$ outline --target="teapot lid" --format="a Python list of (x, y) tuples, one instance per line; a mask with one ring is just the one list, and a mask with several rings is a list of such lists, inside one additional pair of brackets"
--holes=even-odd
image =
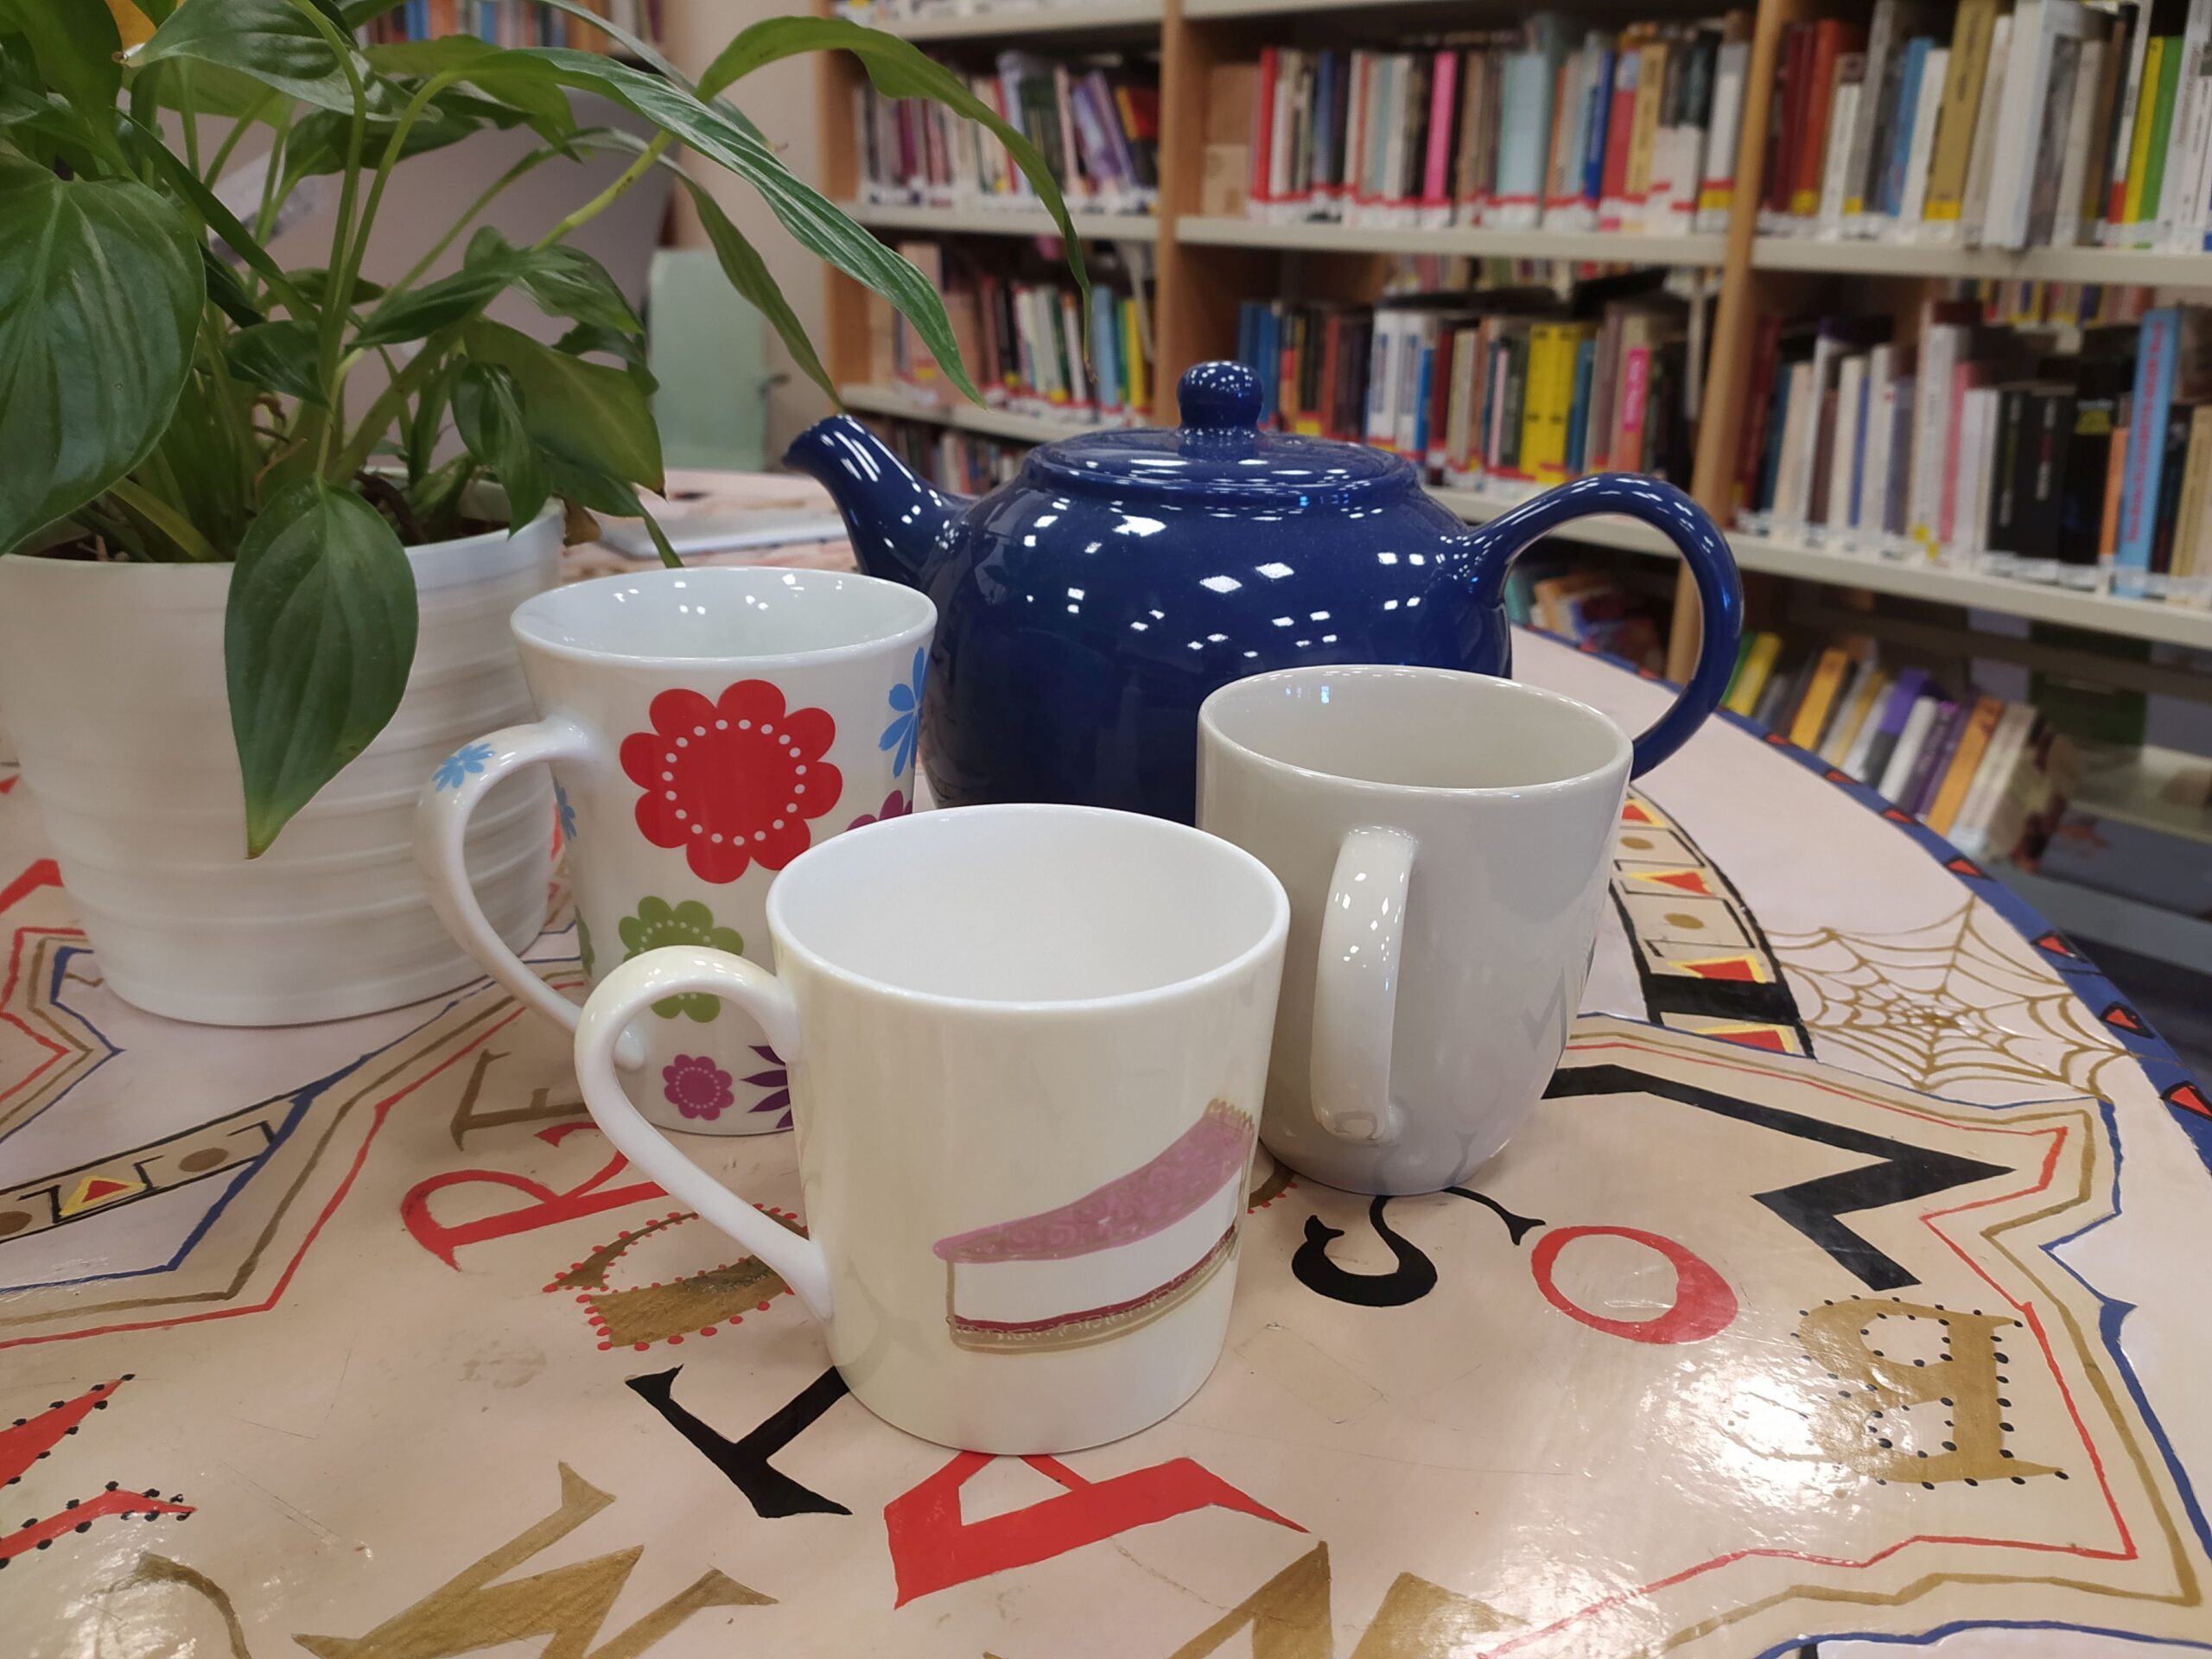
[(1103, 488), (1249, 507), (1300, 508), (1313, 505), (1377, 503), (1413, 486), (1414, 471), (1405, 460), (1364, 445), (1263, 431), (1257, 425), (1262, 406), (1261, 382), (1253, 369), (1237, 361), (1212, 361), (1194, 365), (1178, 382), (1180, 428), (1108, 429), (1058, 440), (1034, 449), (1023, 467), (1022, 481), (1037, 488)]

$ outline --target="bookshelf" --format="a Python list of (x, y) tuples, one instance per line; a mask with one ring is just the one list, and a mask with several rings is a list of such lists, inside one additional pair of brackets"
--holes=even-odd
[[(899, 206), (854, 201), (839, 206), (857, 222), (880, 231), (925, 235), (944, 234), (1007, 236), (1025, 238), (1058, 237), (1059, 230), (1044, 209), (999, 208), (953, 209), (923, 206)], [(1155, 241), (1159, 233), (1159, 220), (1150, 214), (1085, 213), (1072, 215), (1084, 241)]]
[(892, 388), (857, 382), (841, 385), (840, 393), (848, 408), (861, 413), (944, 426), (1011, 442), (1037, 444), (1087, 431), (1107, 429), (1092, 424), (973, 405), (963, 401), (943, 404), (926, 403)]
[[(2175, 648), (2212, 653), (2212, 607), (2020, 579), (1966, 560), (1912, 560), (1853, 551), (1820, 536), (1731, 529), (1760, 317), (1840, 307), (1909, 321), (1948, 283), (1964, 280), (2151, 287), (2167, 296), (2212, 295), (2212, 254), (2083, 245), (2000, 249), (1764, 232), (1759, 214), (1769, 120), (1785, 79), (1784, 46), (1791, 26), (1833, 16), (1867, 22), (1875, 0), (1755, 0), (1734, 160), (1735, 205), (1723, 233), (1630, 233), (1272, 220), (1207, 208), (1208, 96), (1218, 66), (1250, 62), (1265, 45), (1388, 47), (1395, 38), (1518, 25), (1534, 8), (1491, 0), (1076, 0), (890, 22), (909, 39), (948, 41), (957, 61), (986, 66), (1003, 44), (1052, 54), (1136, 44), (1159, 53), (1160, 108), (1158, 216), (1085, 223), (1088, 237), (1147, 243), (1154, 275), (1152, 420), (1173, 424), (1175, 380), (1194, 363), (1236, 353), (1240, 302), (1294, 289), (1322, 301), (1372, 302), (1394, 257), (1529, 260), (1705, 270), (1714, 295), (1705, 330), (1705, 396), (1687, 488), (1723, 525), (1751, 589), (1753, 617), (1810, 616), (1923, 649), (1945, 642), (1981, 660), (2083, 677), (2186, 700), (2212, 702), (2212, 677), (2171, 656)], [(993, 409), (919, 407), (892, 389), (868, 385), (867, 318), (855, 286), (832, 277), (826, 359), (855, 410), (940, 424), (1019, 444), (1086, 429)], [(2212, 924), (2069, 884), (2023, 875), (2020, 886), (2062, 926), (2212, 972)], [(2212, 808), (2173, 793), (2202, 757), (2149, 745), (2135, 766), (2088, 780), (2078, 798), (2084, 810), (2212, 844)], [(852, 66), (823, 63), (821, 115), (825, 189), (850, 200), (859, 167), (851, 103), (861, 81)], [(1041, 213), (864, 208), (859, 216), (889, 234), (1040, 235)], [(1658, 582), (1672, 548), (1630, 521), (1593, 519), (1569, 532), (1574, 541), (1651, 561)], [(1563, 10), (1607, 28), (1637, 19), (1694, 20), (1722, 9), (1677, 0), (1598, 0)], [(2157, 653), (2151, 662), (2112, 659), (2026, 637), (2019, 624), (2064, 626)], [(1496, 517), (1528, 493), (1510, 486), (1430, 490), (1440, 505), (1472, 523)], [(1698, 632), (1685, 576), (1678, 585), (1667, 666), (1679, 678), (1694, 657)]]
[(909, 16), (885, 8), (871, 20), (875, 26), (917, 42), (1029, 40), (1056, 35), (1095, 35), (1116, 31), (1147, 33), (1159, 29), (1165, 13), (1162, 0), (1058, 0), (1058, 3), (979, 4), (963, 10)]
[(2212, 254), (2085, 247), (2031, 249), (2019, 253), (1983, 248), (1768, 236), (1755, 239), (1751, 262), (1757, 270), (1883, 277), (1942, 279), (1971, 278), (2147, 286), (2180, 289), (2212, 289)]
[(1525, 232), (1472, 227), (1428, 228), (1351, 226), (1332, 223), (1271, 224), (1237, 217), (1192, 215), (1177, 219), (1173, 235), (1192, 246), (1258, 248), (1285, 251), (1342, 252), (1349, 244), (1363, 254), (1407, 254), (1676, 266), (1718, 267), (1722, 262), (1726, 240), (1719, 235), (1634, 235), (1534, 230)]

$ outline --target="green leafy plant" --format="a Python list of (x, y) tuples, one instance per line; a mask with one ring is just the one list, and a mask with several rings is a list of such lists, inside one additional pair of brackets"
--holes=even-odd
[[(393, 0), (0, 0), (0, 552), (33, 541), (50, 551), (149, 561), (234, 561), (224, 642), (231, 714), (245, 784), (249, 856), (264, 852), (293, 815), (385, 727), (403, 694), (416, 643), (416, 590), (404, 547), (466, 532), (473, 485), (502, 486), (512, 532), (557, 496), (572, 508), (647, 518), (637, 492), (663, 484), (639, 320), (604, 268), (563, 240), (657, 168), (690, 191), (731, 286), (766, 315), (804, 372), (836, 396), (826, 372), (759, 254), (678, 159), (689, 150), (751, 184), (798, 244), (891, 301), (972, 398), (942, 302), (925, 276), (798, 177), (724, 92), (753, 71), (801, 53), (850, 51), (887, 96), (934, 99), (997, 134), (1060, 226), (1079, 283), (1082, 260), (1065, 202), (1039, 153), (944, 69), (896, 37), (834, 19), (772, 18), (739, 33), (696, 82), (574, 0), (549, 0), (613, 35), (629, 59), (569, 48), (500, 48), (471, 37), (362, 48), (355, 34)], [(488, 128), (528, 129), (537, 140), (398, 281), (380, 287), (360, 270), (397, 163)], [(526, 246), (474, 222), (494, 197), (531, 170), (615, 152), (630, 158), (619, 176)], [(267, 249), (285, 201), (306, 180), (334, 177), (335, 226), (321, 266), (285, 270)], [(266, 133), (267, 172), (249, 224), (213, 188), (256, 132)], [(487, 303), (511, 290), (570, 327), (552, 346), (483, 316)], [(578, 123), (569, 93), (594, 92), (645, 119), (653, 136)], [(466, 232), (461, 268), (431, 281), (425, 271)], [(385, 375), (371, 396), (353, 390), (354, 372), (373, 360)], [(152, 29), (126, 54), (116, 16)]]

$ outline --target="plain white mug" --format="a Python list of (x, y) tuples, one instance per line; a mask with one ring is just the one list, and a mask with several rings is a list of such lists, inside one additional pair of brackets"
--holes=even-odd
[[(950, 1446), (1000, 1453), (1060, 1452), (1123, 1437), (1167, 1416), (1205, 1381), (1224, 1341), (1289, 911), (1281, 886), (1257, 858), (1194, 829), (1137, 815), (1062, 805), (997, 805), (922, 813), (857, 830), (814, 849), (785, 868), (766, 899), (776, 971), (709, 948), (659, 949), (616, 967), (589, 995), (576, 1036), (576, 1066), (586, 1103), (612, 1142), (644, 1172), (781, 1274), (825, 1325), (830, 1355), (859, 1401), (894, 1426)], [(726, 996), (760, 1024), (790, 1065), (806, 1236), (785, 1228), (696, 1165), (632, 1105), (614, 1071), (617, 1039), (640, 1011), (663, 998)]]
[[(574, 1031), (578, 1007), (537, 976), (486, 921), (464, 853), (470, 817), (505, 777), (540, 763), (552, 768), (585, 976), (594, 983), (623, 958), (672, 944), (713, 945), (766, 961), (766, 900), (774, 874), (809, 848), (849, 828), (911, 810), (932, 603), (909, 588), (852, 573), (760, 567), (644, 569), (552, 589), (518, 606), (511, 623), (539, 720), (489, 733), (447, 758), (423, 785), (417, 808), (416, 852), (432, 904), (458, 941), (524, 1005)], [(789, 1127), (786, 1059), (750, 1016), (696, 995), (661, 999), (621, 1046), (642, 1109), (656, 1122), (695, 1133), (745, 1135)], [(531, 804), (515, 794), (484, 805), (493, 817)]]
[(1586, 979), (1630, 762), (1630, 741), (1607, 717), (1573, 699), (1503, 679), (1443, 669), (1329, 665), (1262, 674), (1220, 688), (1201, 706), (1198, 789), (1200, 827), (1255, 853), (1289, 891), (1292, 918), (1261, 1138), (1297, 1172), (1338, 1187), (1372, 1193), (1429, 1192), (1457, 1183), (1498, 1151), (1531, 1111), (1558, 1063)]

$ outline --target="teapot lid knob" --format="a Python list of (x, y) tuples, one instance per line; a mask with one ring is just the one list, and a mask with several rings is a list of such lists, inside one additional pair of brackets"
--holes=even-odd
[(1230, 359), (1201, 363), (1186, 371), (1179, 382), (1178, 398), (1182, 425), (1187, 429), (1247, 429), (1255, 428), (1261, 413), (1262, 396), (1259, 378), (1249, 365)]

